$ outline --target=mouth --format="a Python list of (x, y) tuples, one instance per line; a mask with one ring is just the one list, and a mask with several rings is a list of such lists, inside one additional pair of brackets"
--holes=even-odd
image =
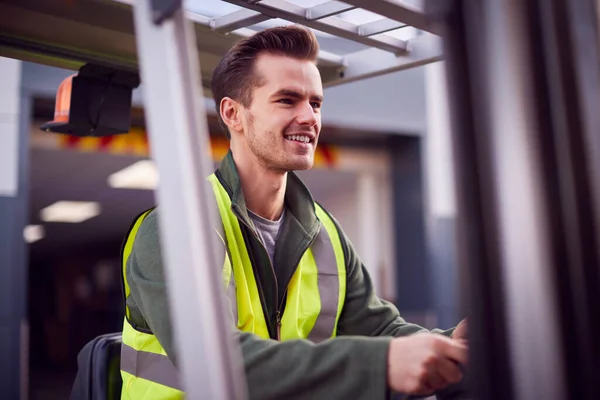
[(296, 134), (294, 135), (289, 135), (285, 136), (286, 140), (298, 142), (308, 144), (308, 143), (312, 143), (314, 141), (315, 137), (309, 134)]

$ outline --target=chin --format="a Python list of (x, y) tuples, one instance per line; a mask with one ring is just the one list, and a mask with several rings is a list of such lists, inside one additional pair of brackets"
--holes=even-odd
[(297, 160), (291, 161), (287, 163), (287, 168), (285, 168), (289, 171), (299, 171), (308, 170), (312, 168), (314, 164), (314, 159), (309, 159), (311, 160)]

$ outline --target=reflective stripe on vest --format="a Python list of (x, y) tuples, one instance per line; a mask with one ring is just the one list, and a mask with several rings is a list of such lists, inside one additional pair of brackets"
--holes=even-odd
[[(177, 370), (162, 348), (151, 351), (138, 350), (128, 344), (123, 343), (121, 349), (121, 363), (120, 368), (122, 372), (125, 372), (134, 377), (139, 378), (159, 384), (167, 388), (182, 390)], [(147, 342), (153, 342), (155, 347), (158, 343), (154, 335), (141, 333), (136, 331), (135, 336), (139, 333), (146, 336), (143, 341)], [(127, 329), (133, 329), (130, 325)]]
[[(344, 303), (346, 288), (346, 267), (340, 237), (332, 220), (319, 205), (315, 203), (315, 211), (322, 225), (313, 244), (303, 255), (288, 285), (285, 309), (281, 321), (281, 340), (298, 339), (307, 339), (317, 342), (336, 336), (337, 324)], [(214, 174), (209, 177), (217, 201), (226, 239), (227, 253), (233, 267), (234, 286), (230, 283), (226, 283), (229, 292), (234, 287), (237, 306), (237, 328), (243, 331), (254, 333), (266, 339), (270, 337), (265, 319), (253, 269), (245, 243), (238, 219), (231, 210), (231, 199)]]
[[(137, 329), (129, 322), (130, 311), (126, 306), (126, 314), (123, 327), (120, 370), (123, 382), (121, 399), (134, 400), (140, 399), (151, 400), (156, 399), (175, 400), (184, 399), (184, 393), (179, 382), (178, 372), (155, 336)], [(136, 218), (123, 246), (122, 263), (122, 274), (125, 299), (130, 295), (130, 289), (126, 274), (127, 262), (132, 251), (136, 235), (143, 221), (152, 210), (148, 210)]]
[(338, 316), (338, 310), (341, 311), (340, 302), (343, 302), (340, 289), (340, 280), (338, 276), (335, 252), (326, 228), (322, 226), (318, 235), (315, 241), (311, 247), (315, 262), (319, 269), (317, 282), (321, 307), (316, 321), (312, 329), (308, 335), (308, 339), (317, 343), (335, 335)]
[[(222, 271), (222, 277), (226, 291), (227, 296), (230, 304), (233, 321), (238, 321), (237, 303), (236, 292), (235, 280), (233, 274), (233, 269), (231, 266), (230, 258), (226, 250), (225, 255), (224, 265)], [(225, 247), (226, 243), (219, 233), (219, 236)]]

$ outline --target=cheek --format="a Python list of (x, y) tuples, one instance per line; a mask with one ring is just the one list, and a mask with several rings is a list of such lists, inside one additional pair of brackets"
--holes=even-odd
[(295, 117), (293, 110), (289, 110), (276, 109), (265, 107), (264, 112), (260, 112), (256, 109), (252, 114), (254, 119), (247, 121), (255, 134), (265, 138), (265, 140), (274, 140), (282, 135), (289, 126), (293, 125)]
[(248, 132), (255, 124), (255, 123), (254, 119), (250, 113), (244, 113), (240, 119), (243, 128), (245, 132)]
[(269, 128), (269, 132), (271, 132), (271, 135), (276, 136), (281, 135), (286, 129), (293, 121), (293, 118), (290, 118), (286, 115), (280, 115), (272, 114), (266, 118), (266, 123)]
[(317, 119), (317, 123), (316, 126), (317, 134), (321, 134), (320, 133), (322, 126), (321, 119), (321, 115), (319, 114), (316, 115)]

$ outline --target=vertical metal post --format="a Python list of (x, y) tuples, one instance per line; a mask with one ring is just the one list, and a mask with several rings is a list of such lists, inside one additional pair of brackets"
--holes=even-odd
[(27, 280), (28, 254), (23, 232), (28, 220), (29, 176), (28, 172), (29, 158), (28, 138), (31, 118), (31, 96), (23, 87), (22, 76), (22, 62), (16, 60), (0, 57), (0, 74), (4, 77), (0, 81), (0, 143), (0, 188), (0, 393), (6, 398), (24, 400), (28, 398), (28, 357)]
[(161, 180), (157, 192), (159, 208), (159, 222), (174, 334), (180, 360), (179, 367), (187, 399), (245, 399), (247, 391), (243, 377), (241, 357), (226, 315), (220, 272), (222, 267), (218, 262), (217, 250), (214, 229), (219, 227), (206, 178), (211, 170), (211, 157), (208, 132), (199, 76), (200, 72), (194, 35), (190, 21), (186, 20), (180, 3), (176, 8), (168, 7), (170, 14), (165, 19), (155, 14), (151, 0), (141, 0), (134, 3), (134, 12), (139, 61), (143, 85), (145, 110), (153, 157), (157, 164)]
[(545, 144), (549, 154), (547, 166), (553, 179), (549, 180), (550, 194), (554, 198), (553, 219), (553, 249), (560, 261), (556, 272), (560, 285), (558, 291), (561, 301), (562, 327), (565, 338), (564, 353), (568, 385), (566, 398), (587, 399), (600, 399), (600, 388), (597, 383), (600, 344), (597, 339), (600, 334), (600, 305), (596, 299), (600, 288), (600, 136), (597, 131), (600, 124), (600, 67), (599, 34), (595, 0), (538, 0), (530, 5), (538, 18), (534, 24), (540, 28), (536, 58), (545, 64), (545, 72), (536, 74), (538, 85), (545, 88), (546, 94), (542, 97), (543, 113), (546, 117)]
[(527, 3), (517, 0), (492, 0), (478, 1), (457, 0), (450, 2), (452, 7), (441, 11), (446, 23), (446, 48), (453, 123), (453, 144), (456, 156), (459, 222), (460, 263), (469, 279), (468, 300), (471, 323), (472, 372), (476, 399), (565, 399), (563, 348), (556, 274), (561, 262), (553, 248), (553, 199), (549, 194), (547, 162), (551, 157), (544, 145), (546, 121), (540, 107), (543, 92), (535, 80), (543, 71), (535, 58), (537, 25), (531, 23), (533, 14)]
[(433, 307), (435, 309), (438, 323), (437, 327), (446, 329), (456, 325), (460, 319), (458, 309), (456, 260), (456, 203), (453, 182), (453, 157), (450, 141), (450, 123), (445, 66), (443, 62), (425, 65), (425, 75), (427, 106), (427, 130), (423, 140), (423, 156), (425, 191), (427, 244)]
[(510, 340), (508, 346), (511, 359), (515, 398), (524, 400), (533, 398), (564, 399), (562, 343), (559, 321), (558, 306), (550, 233), (550, 201), (547, 197), (542, 145), (543, 131), (535, 98), (540, 95), (533, 83), (535, 70), (532, 54), (531, 29), (524, 2), (516, 0), (506, 1), (493, 0), (486, 2), (483, 16), (486, 26), (484, 34), (486, 46), (485, 83), (490, 114), (488, 119), (491, 176), (496, 206), (494, 212), (498, 222), (498, 253), (504, 281), (503, 296), (505, 300), (506, 320)]
[(481, 9), (468, 8), (464, 1), (457, 0), (447, 2), (444, 7), (438, 2), (427, 3), (436, 17), (444, 26), (444, 48), (445, 52), (451, 128), (451, 140), (454, 156), (457, 216), (456, 220), (458, 272), (460, 276), (461, 302), (468, 311), (470, 359), (468, 377), (476, 399), (496, 400), (512, 398), (512, 381), (509, 371), (509, 363), (505, 313), (502, 292), (503, 281), (497, 259), (497, 252), (485, 244), (495, 240), (495, 232), (489, 232), (490, 222), (486, 214), (493, 205), (489, 200), (487, 181), (480, 179), (481, 175), (488, 177), (489, 173), (485, 160), (490, 156), (482, 152), (478, 142), (479, 125), (484, 115), (477, 115), (474, 109), (481, 101), (481, 94), (474, 89), (480, 87), (483, 79), (478, 55), (473, 55), (473, 47), (481, 49)]

